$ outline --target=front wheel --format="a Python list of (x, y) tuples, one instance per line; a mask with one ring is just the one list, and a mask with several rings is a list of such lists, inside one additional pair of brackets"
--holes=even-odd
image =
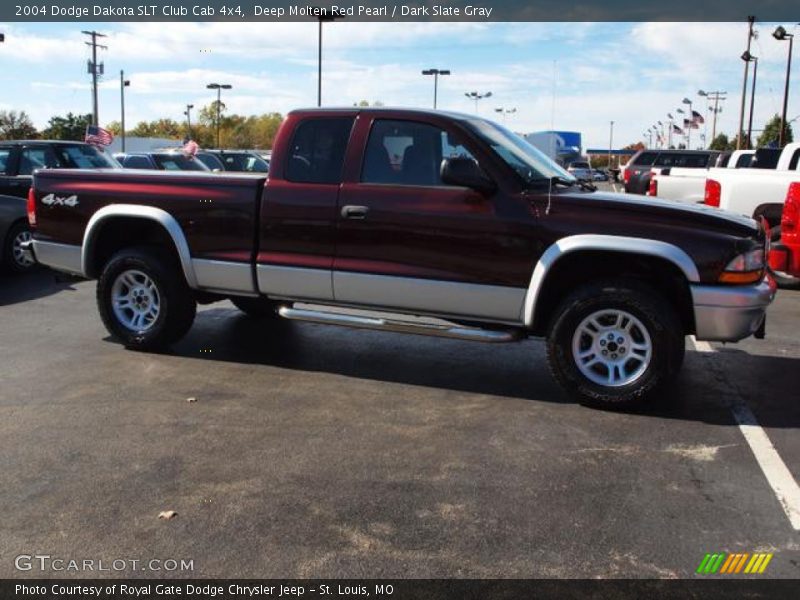
[(635, 282), (611, 282), (584, 285), (568, 296), (555, 313), (547, 340), (548, 362), (555, 378), (565, 390), (584, 404), (604, 408), (627, 408), (654, 398), (676, 375), (682, 362), (685, 348), (683, 329), (674, 309), (652, 290)]
[(160, 348), (180, 339), (191, 328), (196, 312), (196, 304), (178, 263), (161, 252), (147, 247), (122, 249), (113, 256), (104, 267), (97, 285), (97, 303), (102, 320), (108, 331), (131, 349), (146, 350)]

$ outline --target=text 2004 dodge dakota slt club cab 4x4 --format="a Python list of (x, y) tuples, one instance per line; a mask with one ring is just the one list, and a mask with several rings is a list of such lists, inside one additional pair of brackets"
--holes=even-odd
[[(277, 135), (268, 178), (244, 175), (66, 170), (38, 170), (29, 199), (30, 218), (35, 227), (31, 249), (40, 263), (97, 280), (97, 307), (108, 330), (130, 347), (144, 349), (171, 343), (185, 334), (194, 320), (196, 305), (228, 297), (245, 313), (333, 324), (497, 342), (544, 336), (553, 375), (567, 391), (589, 405), (620, 406), (650, 398), (674, 377), (682, 364), (685, 334), (704, 340), (735, 341), (760, 331), (775, 288), (765, 273), (765, 232), (754, 220), (707, 207), (600, 192), (582, 184), (509, 130), (474, 116), (429, 111), (390, 109), (319, 109), (291, 112)], [(397, 313), (447, 320), (402, 318)]]

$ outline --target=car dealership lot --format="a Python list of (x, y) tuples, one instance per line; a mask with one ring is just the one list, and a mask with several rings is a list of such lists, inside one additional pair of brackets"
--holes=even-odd
[[(638, 415), (587, 410), (566, 398), (547, 373), (543, 344), (535, 341), (499, 346), (286, 322), (256, 323), (223, 302), (203, 308), (189, 335), (168, 354), (132, 353), (108, 338), (94, 307), (94, 282), (56, 282), (51, 272), (0, 278), (0, 500), (5, 528), (0, 544), (0, 576), (41, 576), (40, 571), (16, 572), (14, 556), (44, 554), (69, 559), (193, 559), (194, 572), (150, 572), (145, 575), (257, 577), (690, 577), (707, 552), (774, 552), (765, 576), (800, 577), (800, 533), (794, 528), (734, 418), (731, 406), (749, 406), (795, 480), (800, 479), (800, 402), (800, 292), (781, 291), (769, 313), (766, 338), (697, 352), (691, 342), (673, 405)], [(171, 521), (157, 518), (166, 509), (179, 513)]]

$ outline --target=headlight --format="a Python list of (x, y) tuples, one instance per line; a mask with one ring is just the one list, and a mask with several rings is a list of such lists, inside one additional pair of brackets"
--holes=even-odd
[(723, 283), (738, 284), (745, 284), (758, 282), (762, 279), (765, 267), (765, 251), (763, 247), (759, 247), (737, 256), (732, 260), (728, 264), (719, 278), (719, 282)]

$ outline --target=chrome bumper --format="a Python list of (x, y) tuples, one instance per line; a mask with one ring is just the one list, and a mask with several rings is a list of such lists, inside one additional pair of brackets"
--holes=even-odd
[(709, 341), (738, 341), (757, 332), (764, 322), (767, 308), (774, 298), (776, 289), (774, 282), (766, 276), (759, 284), (746, 286), (725, 286), (691, 285), (691, 291), (694, 307), (696, 330), (695, 339)]

